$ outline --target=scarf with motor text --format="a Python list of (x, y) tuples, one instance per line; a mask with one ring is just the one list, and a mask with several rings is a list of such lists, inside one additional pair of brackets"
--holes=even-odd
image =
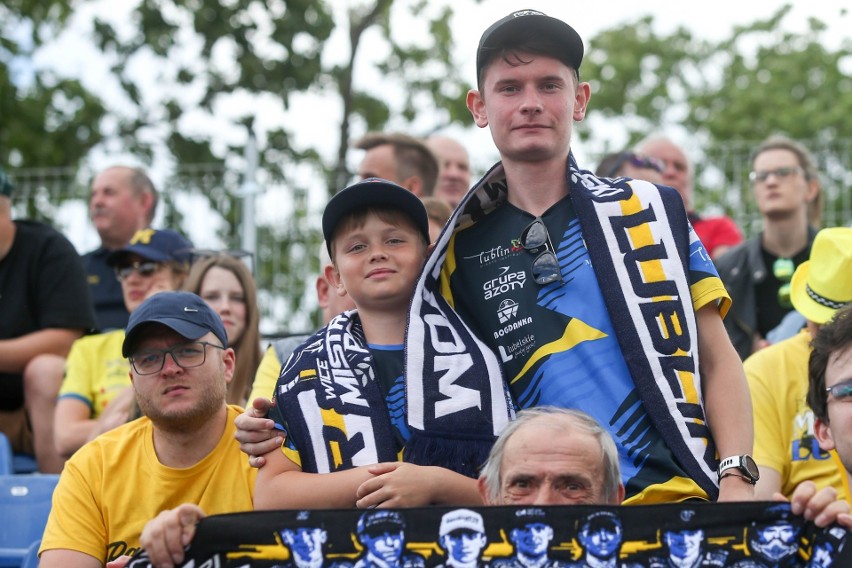
[[(706, 424), (699, 371), (697, 329), (688, 276), (690, 244), (698, 240), (687, 219), (681, 199), (675, 191), (638, 180), (603, 179), (579, 168), (569, 153), (567, 171), (570, 195), (579, 219), (590, 258), (616, 332), (617, 339), (648, 414), (683, 468), (714, 500), (718, 494), (715, 447)], [(429, 435), (462, 432), (496, 436), (513, 416), (499, 359), (455, 313), (446, 298), (452, 297), (442, 271), (453, 235), (470, 226), (501, 205), (509, 194), (502, 165), (496, 165), (467, 193), (442, 232), (418, 282), (410, 310), (406, 346), (407, 411), (411, 430)]]

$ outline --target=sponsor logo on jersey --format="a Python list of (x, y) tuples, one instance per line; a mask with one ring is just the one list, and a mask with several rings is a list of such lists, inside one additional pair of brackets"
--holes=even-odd
[(532, 333), (508, 345), (503, 346), (503, 345), (498, 346), (499, 353), (501, 358), (504, 363), (514, 359), (516, 356), (521, 357), (534, 348), (535, 344), (535, 337)]
[(500, 323), (505, 323), (516, 316), (518, 308), (517, 302), (511, 299), (505, 299), (500, 304), (497, 311), (498, 317)]
[(523, 289), (526, 281), (527, 275), (526, 271), (508, 272), (509, 266), (500, 267), (501, 275), (488, 281), (483, 285), (484, 299), (487, 300), (517, 289)]
[(518, 240), (514, 238), (508, 248), (502, 245), (498, 245), (474, 255), (464, 257), (465, 260), (469, 260), (474, 259), (478, 260), (480, 267), (491, 265), (511, 255), (514, 256), (518, 254), (523, 250)]

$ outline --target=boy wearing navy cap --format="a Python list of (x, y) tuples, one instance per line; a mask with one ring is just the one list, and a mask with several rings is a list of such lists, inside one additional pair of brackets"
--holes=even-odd
[(256, 509), (336, 507), (415, 506), (452, 502), (479, 503), (475, 480), (438, 467), (413, 472), (414, 465), (397, 462), (409, 436), (404, 417), (405, 389), (402, 366), (407, 307), (429, 248), (428, 218), (422, 202), (406, 189), (385, 180), (371, 177), (344, 189), (332, 198), (323, 213), (322, 228), (332, 261), (325, 275), (340, 294), (349, 294), (357, 309), (342, 313), (304, 343), (283, 366), (276, 388), (271, 416), (286, 438), (283, 446), (265, 454), (266, 465), (259, 472), (255, 502)]
[(141, 539), (142, 527), (162, 511), (176, 507), (197, 519), (204, 511), (214, 514), (251, 510), (255, 471), (243, 459), (234, 435), (233, 421), (242, 409), (226, 404), (227, 384), (232, 380), (235, 362), (234, 350), (228, 348), (226, 331), (218, 314), (196, 295), (188, 292), (162, 292), (147, 299), (130, 317), (121, 351), (131, 361), (130, 377), (143, 417), (107, 432), (81, 448), (66, 463), (54, 494), (53, 504), (40, 549), (41, 566), (102, 565), (121, 556), (133, 554), (143, 544), (149, 552), (161, 544)]

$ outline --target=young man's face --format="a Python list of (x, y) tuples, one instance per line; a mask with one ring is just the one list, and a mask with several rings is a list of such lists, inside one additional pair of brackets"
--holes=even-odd
[(595, 528), (584, 528), (579, 535), (579, 540), (588, 554), (601, 558), (611, 558), (617, 553), (621, 542), (621, 532), (620, 527), (613, 525), (600, 525)]
[(805, 171), (800, 165), (796, 154), (786, 149), (771, 149), (762, 152), (754, 158), (752, 169), (761, 179), (753, 181), (753, 190), (757, 206), (762, 215), (769, 218), (777, 217), (783, 218), (797, 212), (806, 211), (809, 203), (816, 197), (816, 184), (805, 178)]
[(477, 561), (487, 541), (485, 535), (482, 533), (469, 530), (458, 530), (441, 537), (442, 545), (446, 551), (448, 559), (447, 563), (453, 565), (468, 565)]
[(334, 237), (335, 268), (328, 272), (329, 279), (338, 291), (349, 295), (361, 311), (372, 310), (399, 310), (402, 314), (406, 310), (425, 260), (426, 246), (421, 236), (411, 223), (403, 222), (396, 224), (385, 221), (371, 212), (362, 226), (345, 229)]
[(403, 551), (404, 539), (404, 535), (402, 531), (396, 530), (387, 530), (373, 534), (365, 533), (359, 536), (362, 543), (367, 549), (370, 555), (375, 559), (384, 563), (389, 566), (396, 566)]
[(533, 557), (546, 554), (549, 544), (553, 537), (553, 530), (549, 525), (542, 523), (531, 523), (519, 528), (512, 530), (510, 540), (514, 543), (518, 553)]
[[(829, 392), (827, 402), (827, 408), (828, 424), (818, 419), (815, 423), (815, 434), (822, 449), (827, 451), (835, 449), (847, 472), (852, 472), (852, 405), (846, 401), (835, 400)], [(831, 354), (828, 360), (825, 372), (825, 386), (830, 387), (843, 382), (852, 381), (852, 345)]]
[(479, 128), (489, 127), (494, 141), (504, 161), (527, 162), (538, 162), (554, 159), (565, 159), (569, 149), (573, 123), (584, 118), (590, 92), (588, 83), (577, 84), (574, 71), (556, 59), (549, 56), (525, 53), (510, 54), (511, 64), (501, 58), (495, 58), (485, 70), (480, 91), (472, 90), (468, 93), (467, 104)]

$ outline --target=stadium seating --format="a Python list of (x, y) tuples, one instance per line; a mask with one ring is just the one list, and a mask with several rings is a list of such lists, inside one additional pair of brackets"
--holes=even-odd
[(60, 475), (46, 474), (20, 475), (0, 475), (0, 540), (0, 567), (19, 567), (26, 557), (29, 549), (34, 541), (41, 539), (51, 507), (53, 493)]

